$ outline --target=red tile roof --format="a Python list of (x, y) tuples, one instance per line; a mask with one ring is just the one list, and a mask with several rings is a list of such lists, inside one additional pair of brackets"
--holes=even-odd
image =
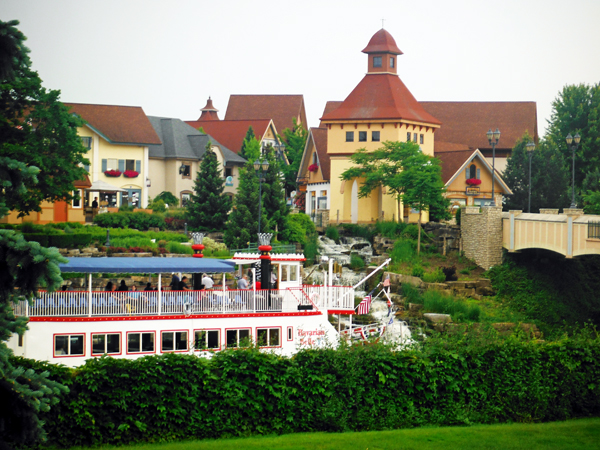
[(440, 159), (442, 163), (442, 179), (445, 184), (453, 177), (461, 166), (470, 158), (474, 151), (475, 150), (470, 149), (464, 150), (442, 152), (435, 152), (434, 156)]
[(327, 151), (327, 129), (323, 128), (311, 128), (310, 132), (312, 136), (319, 160), (320, 164), (321, 172), (324, 180), (330, 180), (330, 157)]
[(146, 115), (141, 107), (69, 103), (64, 104), (71, 109), (69, 111), (76, 113), (88, 122), (89, 126), (111, 142), (117, 144), (135, 144), (139, 145), (162, 144), (159, 138)]
[(88, 175), (87, 174), (81, 179), (77, 180), (73, 183), (74, 187), (79, 188), (86, 189), (91, 187), (92, 185)]
[[(328, 114), (338, 108), (344, 102), (342, 101), (327, 101), (323, 112), (322, 117)], [(325, 128), (321, 121), (319, 128)]]
[(292, 118), (299, 119), (306, 130), (308, 128), (303, 95), (231, 95), (229, 101), (225, 116), (225, 120), (243, 120), (266, 119), (272, 119), (277, 130), (280, 134), (286, 128), (292, 129), (293, 125)]
[(437, 125), (441, 122), (425, 110), (417, 101), (397, 75), (383, 74), (367, 74), (339, 107), (323, 116), (321, 121), (340, 120), (354, 120), (401, 119)]
[(366, 48), (361, 51), (364, 53), (390, 53), (400, 55), (404, 53), (398, 48), (394, 39), (389, 32), (382, 28), (382, 29), (375, 33), (369, 42)]
[(236, 153), (240, 152), (244, 140), (249, 127), (252, 126), (255, 136), (261, 141), (272, 121), (268, 119), (261, 120), (241, 120), (199, 121), (186, 121), (186, 123), (196, 129), (202, 127), (203, 131), (216, 139), (216, 140), (227, 148)]
[(492, 148), (485, 135), (491, 127), (493, 131), (498, 128), (502, 134), (496, 149), (512, 149), (517, 141), (527, 132), (537, 141), (538, 137), (536, 102), (420, 102), (423, 108), (429, 113), (441, 120), (443, 126), (435, 132), (435, 151), (438, 152), (438, 143), (445, 142), (463, 144), (471, 148), (488, 149)]

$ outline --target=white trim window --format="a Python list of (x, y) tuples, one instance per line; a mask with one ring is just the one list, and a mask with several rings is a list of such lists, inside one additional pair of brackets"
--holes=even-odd
[(242, 329), (226, 329), (226, 346), (229, 348), (235, 348), (252, 344), (251, 343), (251, 328), (246, 328)]
[(274, 328), (257, 328), (257, 342), (260, 347), (281, 347), (281, 329), (278, 327)]
[(155, 353), (155, 332), (132, 332), (127, 334), (127, 353)]
[(188, 350), (188, 331), (162, 331), (161, 334), (161, 352), (179, 352)]
[(92, 334), (92, 355), (115, 354), (121, 354), (121, 333), (98, 333), (96, 334)]
[(54, 335), (54, 356), (84, 356), (85, 352), (84, 350), (85, 344), (84, 334), (75, 334), (71, 335)]
[(78, 189), (78, 190), (73, 191), (73, 195), (72, 206), (75, 209), (81, 209), (83, 204), (82, 200), (83, 198), (83, 191)]
[(195, 350), (216, 350), (220, 349), (220, 329), (215, 329), (213, 330), (195, 330)]

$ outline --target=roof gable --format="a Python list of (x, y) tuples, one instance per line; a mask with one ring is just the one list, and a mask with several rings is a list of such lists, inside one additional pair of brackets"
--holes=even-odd
[(299, 169), (298, 177), (302, 177), (306, 172), (311, 162), (307, 160), (310, 147), (314, 146), (317, 156), (321, 173), (323, 180), (328, 181), (330, 180), (330, 157), (327, 151), (327, 129), (323, 128), (316, 128), (312, 127), (309, 131), (308, 137), (303, 154)]
[(375, 120), (379, 119), (396, 120), (406, 120), (435, 125), (440, 125), (440, 121), (426, 111), (417, 101), (397, 75), (383, 73), (381, 74), (367, 74), (345, 100), (336, 108), (322, 117), (321, 121), (342, 120)]
[(297, 118), (303, 124), (304, 128), (308, 128), (303, 95), (231, 95), (229, 101), (226, 112), (225, 120), (272, 119), (277, 130), (281, 132), (286, 128), (293, 129), (293, 123), (292, 118)]
[(208, 134), (212, 136), (230, 150), (236, 153), (240, 152), (249, 127), (252, 126), (255, 136), (261, 141), (267, 132), (270, 125), (272, 125), (272, 121), (268, 119), (262, 119), (260, 120), (232, 120), (210, 121), (186, 121), (186, 123), (197, 130), (201, 127)]
[(89, 104), (69, 103), (65, 103), (72, 113), (76, 113), (86, 121), (91, 129), (109, 142), (115, 144), (144, 145), (157, 144), (161, 144), (161, 141), (141, 107)]
[(536, 102), (419, 102), (428, 113), (440, 119), (442, 126), (435, 132), (435, 147), (437, 152), (438, 142), (444, 142), (461, 143), (472, 148), (491, 149), (486, 134), (489, 129), (499, 129), (502, 134), (496, 149), (512, 149), (516, 143), (527, 131), (537, 143), (538, 137)]

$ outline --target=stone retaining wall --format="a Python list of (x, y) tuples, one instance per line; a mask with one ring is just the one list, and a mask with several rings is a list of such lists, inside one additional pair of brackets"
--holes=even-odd
[(463, 250), (466, 257), (475, 261), (478, 265), (486, 270), (494, 266), (502, 263), (502, 210), (501, 206), (471, 207), (468, 206), (461, 211), (461, 226)]

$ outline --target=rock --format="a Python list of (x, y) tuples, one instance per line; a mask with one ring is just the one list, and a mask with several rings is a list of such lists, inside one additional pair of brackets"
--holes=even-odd
[(81, 251), (81, 253), (97, 253), (98, 251), (99, 250), (95, 247), (90, 247), (86, 248), (83, 248)]
[(80, 254), (80, 250), (78, 249), (70, 249), (72, 250), (68, 250), (67, 255), (70, 256), (79, 256)]
[(441, 324), (450, 323), (452, 322), (451, 318), (452, 317), (448, 314), (424, 313), (423, 316), (429, 323), (436, 324)]
[(389, 272), (384, 272), (383, 278), (389, 275), (390, 281), (392, 285), (397, 284), (407, 283), (412, 285), (416, 287), (423, 287), (423, 282), (420, 278), (402, 274), (398, 274)]
[(424, 306), (423, 304), (419, 304), (409, 303), (409, 311), (416, 312), (422, 310)]

